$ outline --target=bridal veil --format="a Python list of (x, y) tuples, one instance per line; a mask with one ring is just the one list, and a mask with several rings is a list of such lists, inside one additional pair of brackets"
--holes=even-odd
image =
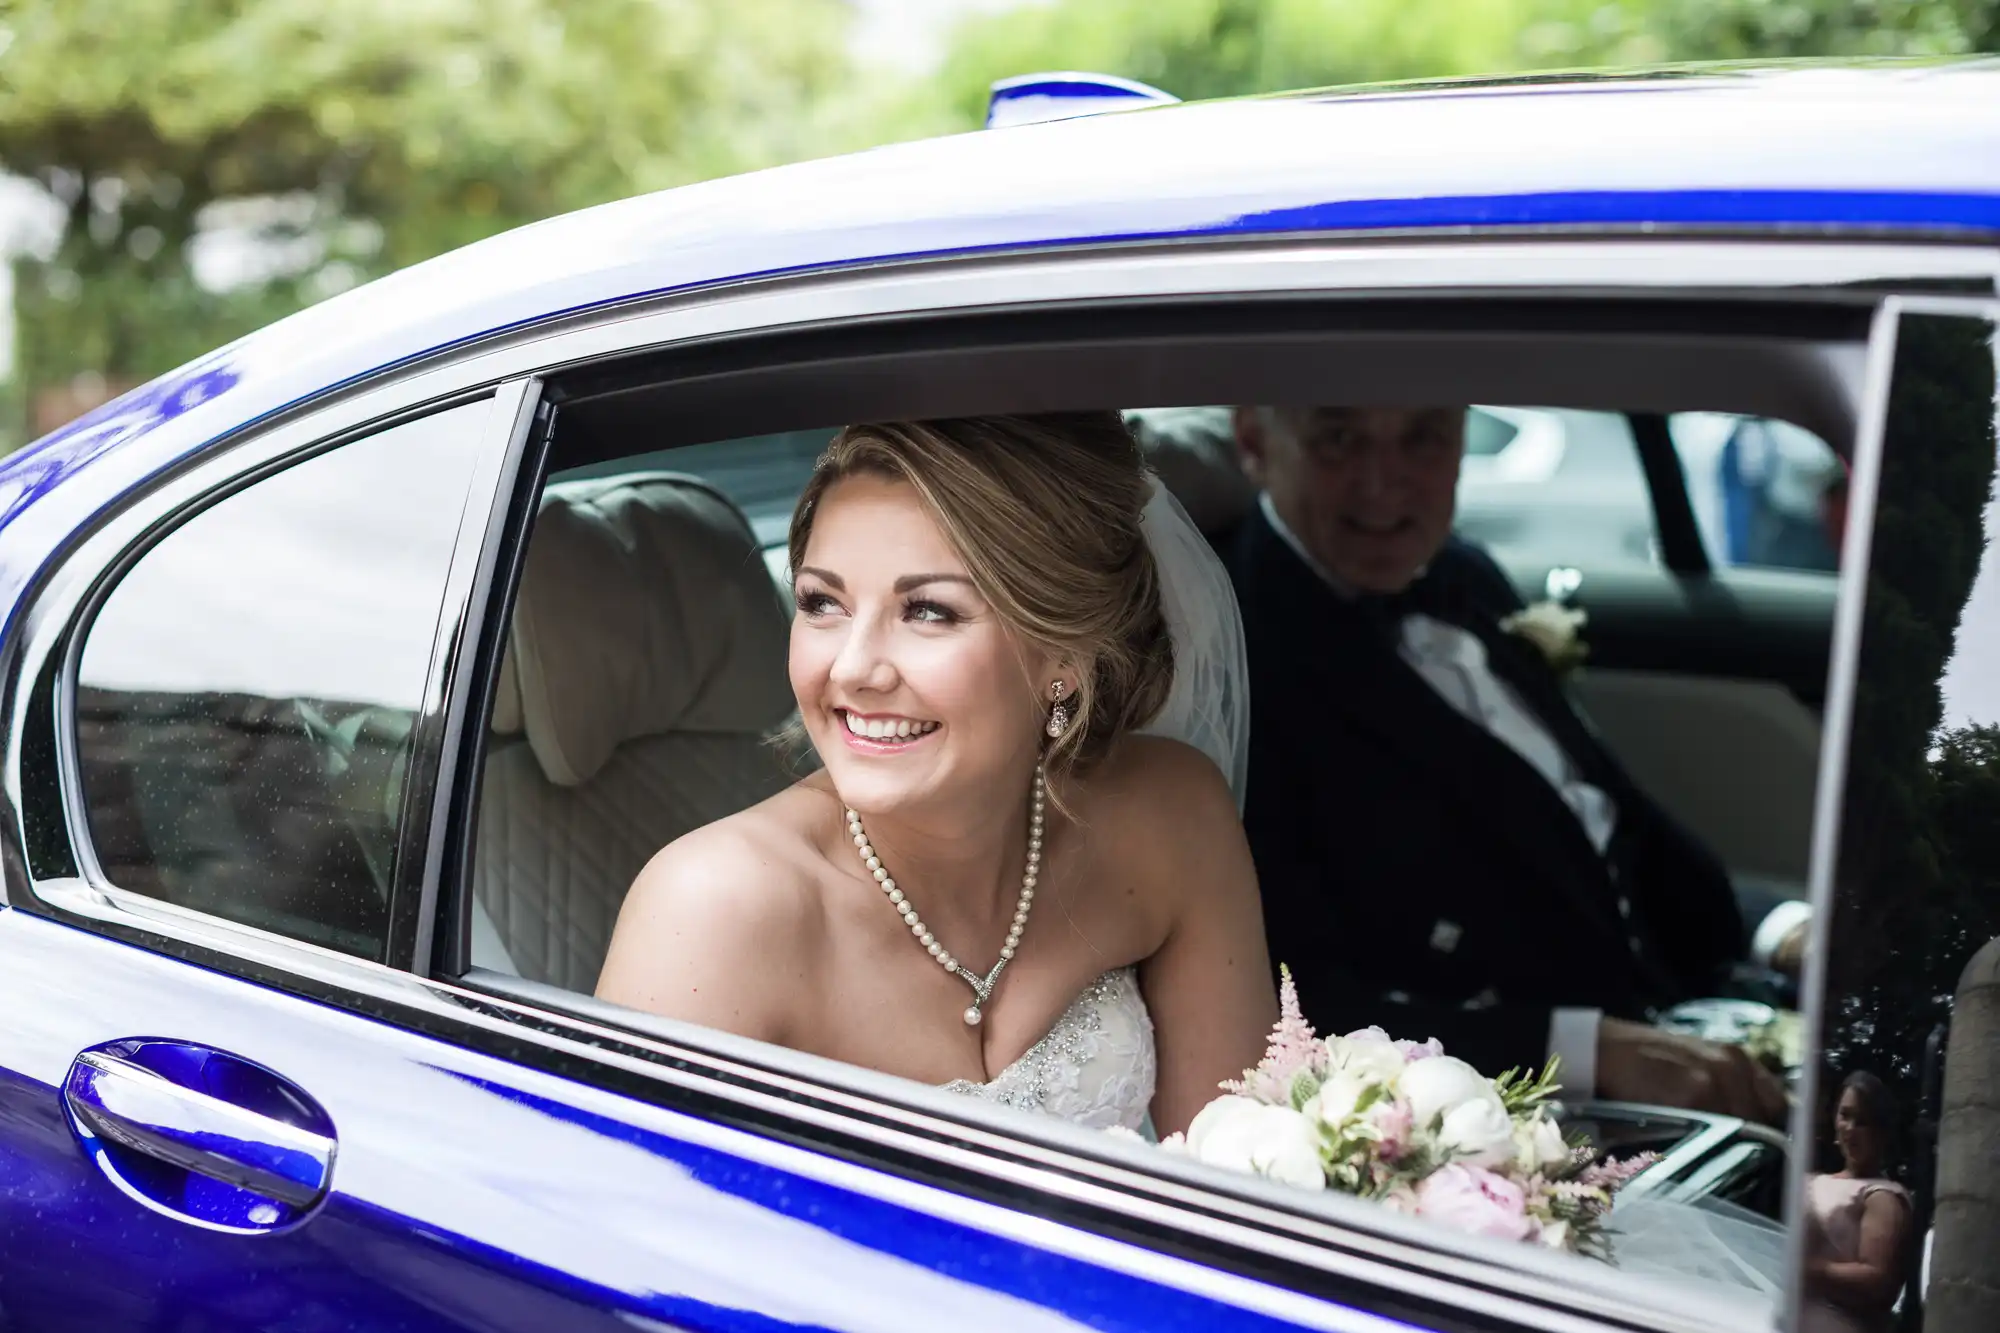
[(1155, 474), (1141, 524), (1159, 570), (1162, 604), (1175, 654), (1175, 675), (1167, 702), (1142, 732), (1181, 740), (1208, 755), (1228, 781), (1240, 813), (1243, 807), (1247, 784), (1250, 707), (1247, 658), (1241, 615), (1227, 570), (1177, 499)]

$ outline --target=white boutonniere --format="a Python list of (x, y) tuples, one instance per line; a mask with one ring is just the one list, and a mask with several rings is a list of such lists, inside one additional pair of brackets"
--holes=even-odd
[(1500, 620), (1499, 627), (1505, 632), (1519, 636), (1541, 653), (1552, 669), (1559, 675), (1566, 674), (1581, 665), (1590, 650), (1579, 633), (1588, 620), (1587, 612), (1544, 599)]

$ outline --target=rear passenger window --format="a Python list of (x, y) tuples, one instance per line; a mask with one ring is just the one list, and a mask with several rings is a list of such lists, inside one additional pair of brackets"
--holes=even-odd
[(77, 749), (90, 834), (103, 873), (117, 887), (364, 957), (382, 957), (415, 721), (422, 707), (440, 605), (487, 404), (483, 401), (410, 421), (266, 476), (193, 515), (140, 555), (102, 603), (83, 640), (75, 696)]
[(1844, 526), (1847, 486), (1846, 467), (1824, 440), (1798, 426), (1765, 418), (1716, 413), (1680, 413), (1669, 416), (1669, 429), (1688, 484), (1690, 500), (1712, 563), (1726, 567), (1758, 567), (1830, 572), (1838, 569), (1837, 550)]
[(1475, 406), (1466, 413), (1466, 453), (1457, 490), (1456, 532), (1506, 562), (1575, 565), (1594, 570), (1614, 565), (1655, 564), (1657, 541), (1653, 506), (1628, 418), (1619, 413), (1513, 406)]
[[(1577, 565), (1587, 570), (1634, 563), (1652, 566), (1661, 562), (1656, 516), (1630, 417), (1622, 413), (1510, 406), (1479, 406), (1467, 410), (1466, 455), (1458, 492), (1457, 531), (1506, 560)], [(1787, 422), (1726, 413), (1671, 413), (1666, 420), (1704, 548), (1712, 565), (1833, 572), (1845, 514), (1847, 472), (1833, 449), (1815, 434)]]

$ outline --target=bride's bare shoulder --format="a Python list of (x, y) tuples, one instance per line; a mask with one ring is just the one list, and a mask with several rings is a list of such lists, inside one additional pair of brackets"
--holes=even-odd
[(1168, 851), (1191, 840), (1212, 838), (1219, 832), (1240, 837), (1240, 819), (1225, 779), (1207, 755), (1179, 740), (1147, 735), (1125, 736), (1085, 782), (1090, 823), (1109, 822), (1107, 830), (1123, 841)]
[[(825, 864), (814, 843), (814, 816), (820, 799), (796, 786), (763, 802), (683, 835), (655, 854), (639, 874), (625, 897), (599, 988), (600, 995), (630, 1003), (637, 994), (654, 995), (662, 973), (704, 975), (712, 965), (736, 968), (750, 957), (774, 966), (810, 955), (825, 923), (816, 866)], [(669, 1011), (657, 1002), (641, 1006)]]
[(820, 801), (801, 783), (751, 807), (691, 831), (661, 849), (640, 872), (627, 899), (643, 895), (693, 909), (714, 906), (768, 924), (774, 914), (795, 921), (818, 895), (815, 868), (824, 862), (814, 843), (814, 816)]

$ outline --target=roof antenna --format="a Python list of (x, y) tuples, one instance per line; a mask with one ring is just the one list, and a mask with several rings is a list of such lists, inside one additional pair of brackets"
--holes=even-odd
[(1054, 121), (1143, 106), (1175, 103), (1181, 99), (1149, 85), (1111, 75), (1067, 71), (1026, 74), (996, 81), (991, 86), (986, 122), (988, 129)]

